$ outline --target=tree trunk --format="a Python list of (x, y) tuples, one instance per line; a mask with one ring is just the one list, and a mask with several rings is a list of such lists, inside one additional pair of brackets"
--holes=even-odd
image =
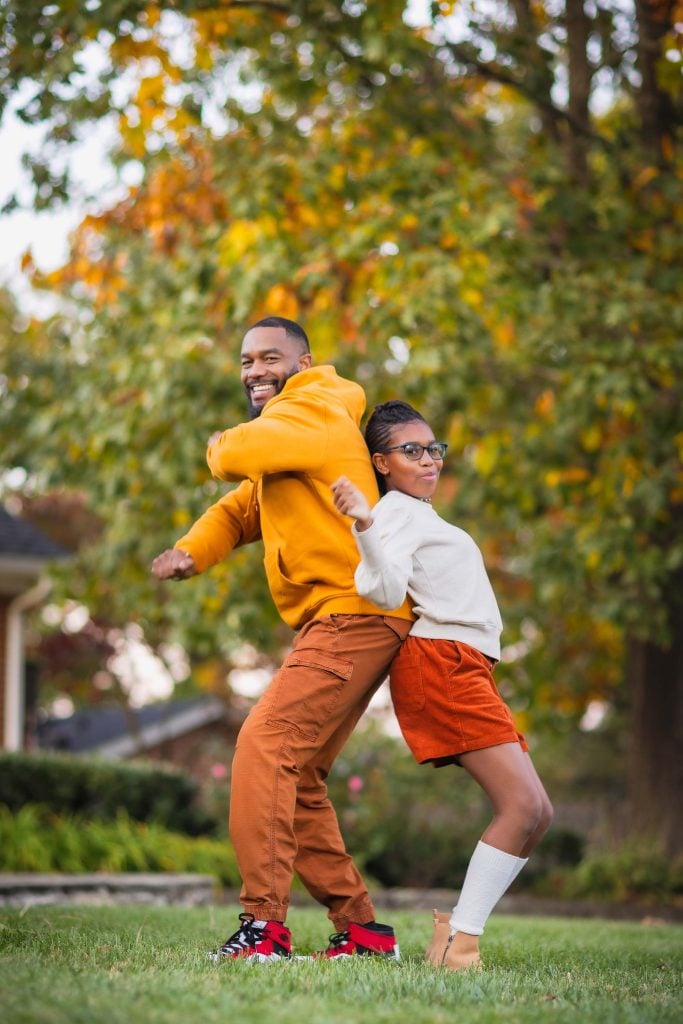
[(585, 134), (572, 127), (569, 138), (569, 169), (574, 180), (583, 185), (588, 183), (588, 149), (587, 136), (590, 130), (589, 102), (590, 98), (593, 70), (589, 62), (587, 50), (591, 24), (585, 12), (583, 0), (567, 0), (565, 10), (565, 20), (567, 35), (568, 65), (568, 109), (572, 119), (572, 125), (583, 126)]
[(683, 599), (683, 574), (678, 574), (670, 611), (672, 643), (667, 647), (661, 647), (650, 641), (632, 640), (628, 645), (627, 679), (630, 687), (631, 709), (629, 799), (632, 831), (633, 836), (650, 837), (661, 841), (666, 852), (673, 856), (683, 854), (683, 815), (681, 811), (681, 797), (683, 793)]
[(670, 97), (660, 89), (658, 82), (657, 65), (661, 57), (662, 37), (671, 31), (674, 8), (673, 0), (636, 0), (635, 7), (638, 26), (637, 66), (641, 77), (641, 84), (637, 94), (637, 103), (641, 122), (643, 141), (646, 147), (652, 151), (653, 159), (668, 163), (668, 156), (663, 146), (665, 138), (672, 138), (674, 127), (674, 111)]

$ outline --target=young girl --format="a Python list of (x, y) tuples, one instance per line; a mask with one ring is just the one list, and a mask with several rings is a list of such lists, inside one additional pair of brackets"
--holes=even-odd
[(358, 593), (387, 609), (396, 608), (409, 594), (417, 618), (391, 668), (391, 694), (401, 730), (418, 763), (462, 765), (482, 787), (493, 804), (493, 817), (472, 855), (457, 905), (450, 916), (434, 911), (434, 935), (425, 956), (428, 961), (454, 970), (480, 966), (479, 937), (493, 908), (526, 863), (528, 856), (551, 824), (552, 807), (529, 756), (528, 749), (494, 683), (492, 671), (500, 656), (501, 618), (478, 546), (467, 533), (441, 519), (431, 505), (448, 445), (436, 441), (425, 419), (406, 402), (392, 401), (376, 407), (367, 424), (365, 435), (383, 495), (373, 510), (356, 486), (343, 476), (332, 485), (336, 509), (354, 519), (353, 531), (362, 558), (355, 575)]

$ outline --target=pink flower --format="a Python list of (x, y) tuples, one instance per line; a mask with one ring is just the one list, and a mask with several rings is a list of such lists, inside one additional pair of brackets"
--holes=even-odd
[(216, 763), (211, 766), (210, 773), (213, 779), (223, 779), (227, 777), (227, 768), (224, 764), (220, 763)]
[(347, 782), (348, 788), (351, 793), (359, 793), (363, 789), (364, 785), (364, 781), (359, 775), (354, 775), (349, 778)]

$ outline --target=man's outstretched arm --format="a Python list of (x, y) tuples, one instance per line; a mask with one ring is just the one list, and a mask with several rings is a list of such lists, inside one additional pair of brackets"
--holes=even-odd
[(152, 563), (151, 571), (160, 580), (189, 578), (202, 572), (221, 561), (236, 547), (260, 539), (260, 522), (254, 494), (254, 486), (248, 481), (244, 481), (239, 487), (225, 495), (213, 505), (195, 522), (186, 535), (180, 538), (172, 549), (165, 550)]

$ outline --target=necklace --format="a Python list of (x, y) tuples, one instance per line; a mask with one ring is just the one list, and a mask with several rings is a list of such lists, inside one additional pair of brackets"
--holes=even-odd
[(427, 497), (418, 497), (418, 500), (430, 504), (432, 503), (431, 498)]

